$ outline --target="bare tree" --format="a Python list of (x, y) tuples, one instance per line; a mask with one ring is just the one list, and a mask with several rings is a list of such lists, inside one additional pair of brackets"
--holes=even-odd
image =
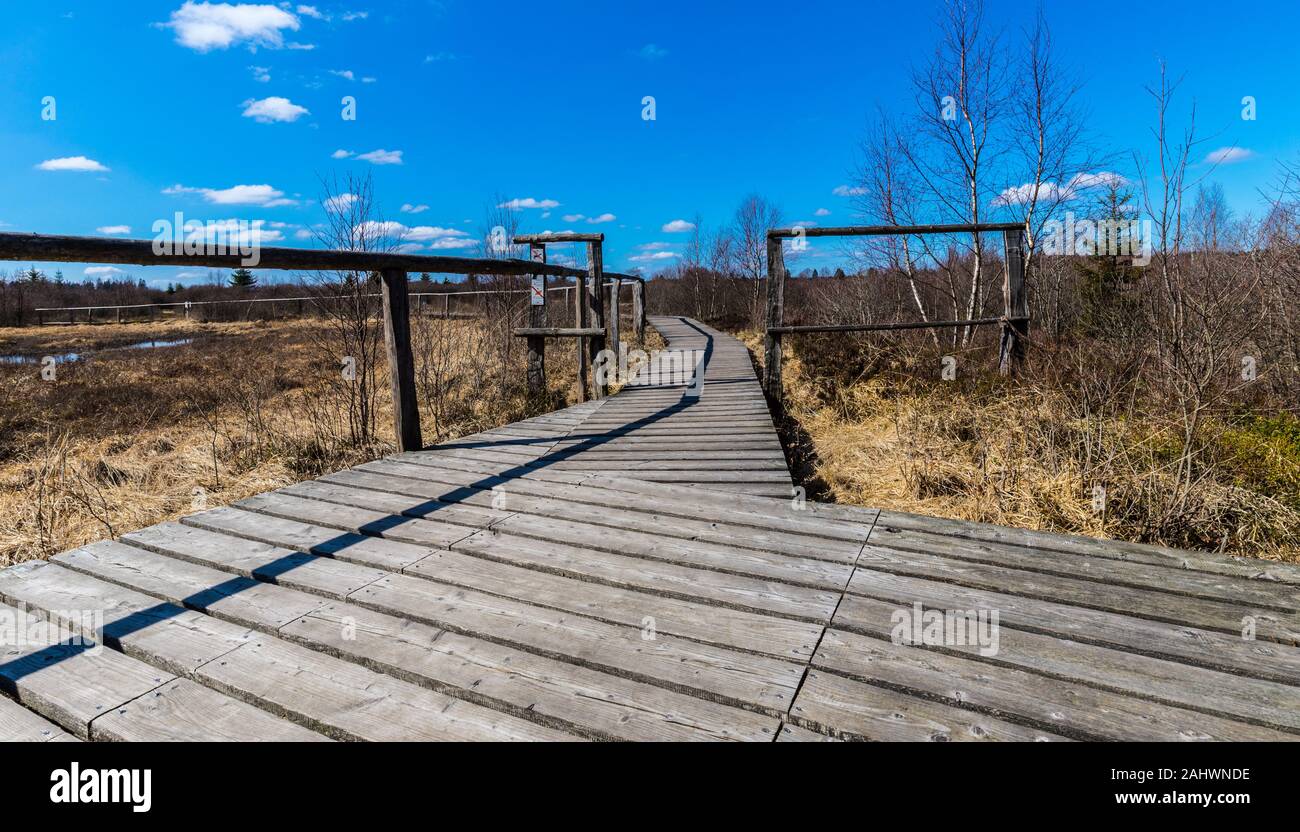
[(750, 194), (744, 198), (735, 213), (733, 221), (734, 235), (733, 254), (740, 277), (752, 281), (751, 307), (750, 312), (751, 326), (760, 327), (765, 319), (765, 311), (763, 305), (763, 292), (767, 270), (767, 231), (780, 226), (784, 218), (780, 209), (758, 194)]
[[(378, 380), (377, 375), (382, 353), (382, 320), (374, 294), (379, 290), (377, 276), (363, 271), (319, 272), (312, 277), (317, 308), (326, 325), (322, 329), (312, 330), (316, 345), (334, 369), (325, 376), (328, 388), (345, 403), (347, 440), (354, 446), (365, 446), (376, 437)], [(384, 221), (375, 202), (372, 177), (349, 174), (343, 179), (321, 179), (321, 204), (326, 220), (315, 229), (317, 241), (327, 248), (355, 251), (392, 251), (401, 244), (402, 230), (398, 224)]]

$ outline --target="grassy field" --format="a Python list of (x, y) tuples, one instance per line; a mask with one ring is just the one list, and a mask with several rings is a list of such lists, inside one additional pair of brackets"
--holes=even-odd
[[(1003, 384), (990, 373), (974, 373), (956, 382), (940, 381), (936, 363), (919, 366), (896, 356), (856, 376), (829, 369), (844, 357), (821, 355), (815, 346), (787, 347), (783, 373), (791, 425), (787, 428), (811, 494), (832, 501), (960, 519), (1300, 562), (1300, 420), (1284, 412), (1223, 413), (1206, 422), (1195, 485), (1179, 502), (1172, 502), (1169, 475), (1177, 445), (1177, 427), (1155, 409), (1082, 419), (1068, 394), (1051, 380), (1029, 376), (1013, 384)], [(754, 355), (762, 357), (761, 336), (751, 331), (740, 334)]]
[[(347, 409), (334, 360), (321, 347), (321, 321), (308, 319), (263, 323), (164, 323), (0, 329), (0, 355), (46, 356), (78, 353), (81, 359), (57, 365), (54, 380), (43, 380), (40, 364), (0, 363), (0, 565), (41, 557), (352, 465), (393, 451), (386, 366), (377, 367), (375, 437), (365, 442), (352, 441), (343, 414)], [(531, 402), (522, 387), (522, 343), (506, 362), (488, 358), (493, 337), (474, 321), (451, 321), (417, 333), (416, 347), (439, 352), (438, 401), (420, 391), (425, 442), (443, 441), (529, 416), (576, 401), (571, 341), (548, 350), (549, 397)], [(148, 340), (190, 340), (187, 344), (156, 349), (129, 348)]]

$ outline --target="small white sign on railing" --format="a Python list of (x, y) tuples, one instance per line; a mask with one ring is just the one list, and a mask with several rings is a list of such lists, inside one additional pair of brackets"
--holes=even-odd
[(530, 299), (530, 305), (535, 306), (541, 306), (545, 305), (545, 278), (541, 276), (532, 277)]

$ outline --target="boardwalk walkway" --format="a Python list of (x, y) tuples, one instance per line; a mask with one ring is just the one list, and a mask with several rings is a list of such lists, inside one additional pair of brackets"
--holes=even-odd
[[(738, 342), (688, 319), (652, 319), (674, 349), (702, 350), (702, 384), (693, 369), (589, 403), (418, 452), (401, 454), (0, 572), (0, 610), (29, 636), (0, 653), (0, 739), (428, 739), (821, 740), (1296, 739), (1300, 734), (1300, 567), (792, 500), (790, 479), (746, 352)], [(893, 637), (920, 611), (997, 611), (999, 622), (992, 642), (907, 645)], [(102, 610), (104, 646), (69, 643), (64, 632), (40, 636), (38, 617), (77, 625), (80, 610)]]

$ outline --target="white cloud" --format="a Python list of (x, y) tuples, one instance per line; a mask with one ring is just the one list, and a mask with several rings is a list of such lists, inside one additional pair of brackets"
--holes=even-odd
[(1243, 148), (1232, 146), (1234, 147), (1224, 147), (1213, 151), (1207, 155), (1205, 162), (1212, 164), (1230, 164), (1246, 160), (1254, 156), (1253, 151)]
[(112, 226), (97, 227), (96, 232), (107, 235), (123, 235), (131, 233), (131, 227), (126, 225), (116, 225)]
[(83, 156), (77, 156), (52, 159), (44, 161), (36, 167), (41, 170), (48, 171), (95, 172), (110, 172), (109, 168), (94, 160)]
[(351, 81), (355, 80), (355, 75), (353, 71), (349, 70), (329, 70), (329, 73), (336, 76), (341, 77), (347, 80)]
[(637, 54), (643, 59), (652, 61), (660, 59), (668, 55), (668, 51), (660, 47), (653, 43), (648, 43), (639, 50)]
[(400, 209), (402, 213), (417, 214), (428, 210), (430, 206), (422, 204), (415, 205), (408, 203), (402, 205)]
[(431, 63), (445, 61), (453, 61), (457, 59), (457, 57), (454, 53), (443, 51), (426, 55), (425, 59), (425, 63)]
[(376, 165), (403, 165), (403, 151), (391, 151), (379, 149), (359, 155), (355, 158), (370, 162)]
[(537, 208), (548, 209), (558, 207), (561, 203), (551, 199), (544, 199), (540, 200), (531, 197), (527, 198), (515, 198), (499, 204), (497, 207), (502, 208), (508, 208), (516, 210)]
[(478, 243), (474, 239), (468, 238), (442, 238), (433, 242), (429, 247), (432, 250), (462, 249), (475, 247)]
[(588, 218), (587, 221), (590, 224), (598, 224), (612, 222), (618, 218), (614, 214), (610, 213), (604, 213), (598, 216)]
[(819, 208), (815, 210), (814, 215), (820, 217), (827, 216), (831, 214), (831, 210), (824, 208)]
[(126, 272), (116, 267), (102, 266), (87, 267), (84, 271), (85, 276), (96, 279), (107, 278), (126, 274)]
[[(1075, 198), (1081, 191), (1112, 184), (1121, 185), (1128, 181), (1122, 175), (1105, 171), (1094, 173), (1081, 173), (1074, 176), (1064, 186), (1054, 182), (1043, 182), (1037, 186), (1037, 202), (1062, 202)], [(992, 200), (992, 205), (999, 207), (1011, 205), (1024, 205), (1034, 200), (1035, 188), (1033, 182), (1006, 188)]]
[(679, 233), (691, 231), (696, 227), (694, 223), (681, 219), (677, 219), (663, 225), (661, 231), (669, 233)]
[(420, 226), (410, 227), (395, 221), (368, 221), (355, 226), (356, 235), (374, 238), (379, 237), (400, 238), (408, 242), (431, 242), (436, 247), (448, 248), (465, 246), (438, 243), (445, 240), (465, 240), (471, 245), (475, 243), (467, 232), (457, 229), (429, 226)]
[(363, 20), (369, 17), (369, 11), (350, 11), (344, 13), (342, 17), (343, 20), (349, 22), (356, 20)]
[(585, 219), (585, 215), (578, 213), (573, 214), (567, 214), (562, 216), (562, 219), (567, 223), (574, 223)]
[(259, 47), (274, 49), (284, 48), (283, 30), (298, 31), (301, 22), (293, 14), (277, 6), (266, 4), (195, 3), (187, 0), (180, 9), (172, 12), (169, 23), (157, 25), (174, 30), (177, 43), (200, 53), (246, 43), (252, 51)]
[(348, 158), (355, 154), (351, 151), (340, 149), (334, 152), (330, 157), (334, 159), (343, 159)]
[(326, 199), (322, 204), (328, 210), (337, 212), (345, 210), (358, 200), (357, 194), (345, 193)]
[(655, 252), (632, 256), (628, 258), (629, 262), (660, 262), (678, 257), (677, 253), (669, 251), (657, 251)]
[(314, 238), (314, 233), (308, 229), (299, 229), (294, 233), (294, 237), (299, 240), (310, 240)]
[(293, 200), (285, 198), (284, 193), (268, 185), (238, 185), (225, 189), (215, 189), (186, 187), (179, 184), (165, 189), (163, 193), (168, 195), (195, 194), (203, 196), (209, 203), (223, 205), (253, 205), (263, 207), (277, 207), (296, 204)]
[(847, 185), (840, 185), (832, 190), (832, 194), (838, 196), (843, 197), (858, 196), (866, 193), (866, 189), (861, 187), (851, 187)]
[(303, 16), (321, 20), (329, 19), (319, 11), (315, 6), (307, 5), (298, 5), (296, 10), (298, 14)]
[(361, 78), (361, 82), (364, 84), (372, 84), (377, 82), (377, 78), (369, 76)]
[(270, 67), (250, 66), (249, 69), (255, 80), (261, 83), (269, 83), (271, 80), (270, 71)]
[(307, 109), (292, 102), (288, 99), (281, 97), (269, 97), (261, 100), (250, 99), (244, 102), (245, 109), (241, 115), (265, 124), (280, 122), (290, 123), (309, 113)]

